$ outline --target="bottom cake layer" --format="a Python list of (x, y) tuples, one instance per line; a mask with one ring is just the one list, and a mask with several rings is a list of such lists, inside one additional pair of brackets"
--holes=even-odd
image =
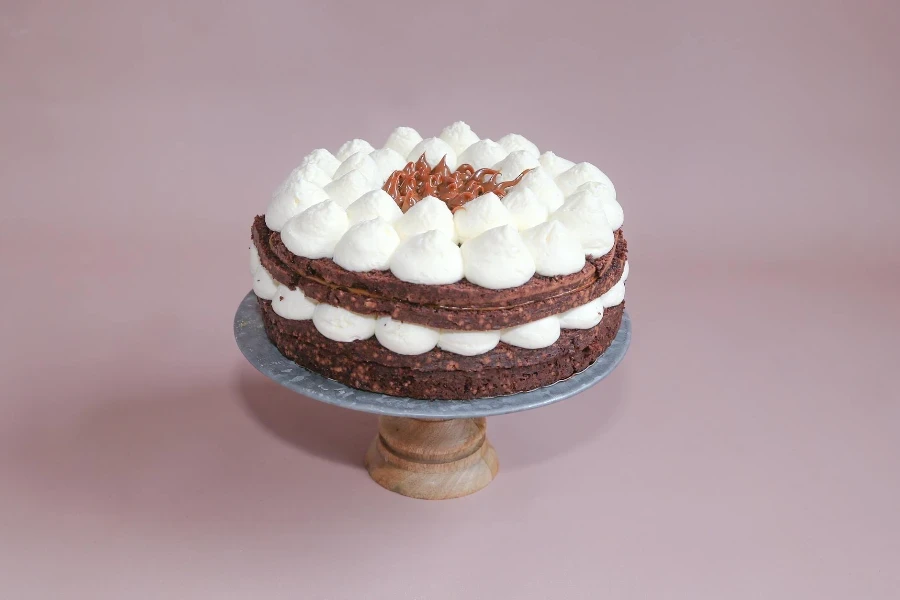
[(595, 327), (585, 330), (563, 330), (558, 341), (548, 348), (532, 350), (513, 347), (502, 343), (490, 352), (480, 356), (466, 357), (436, 349), (419, 356), (403, 356), (387, 351), (373, 339), (346, 343), (331, 341), (317, 332), (309, 321), (293, 321), (282, 318), (272, 310), (270, 301), (259, 299), (267, 335), (283, 355), (304, 367), (336, 381), (355, 388), (389, 395), (425, 399), (465, 400), (512, 394), (531, 390), (563, 380), (587, 368), (611, 345), (619, 329), (624, 309), (624, 302), (605, 310), (601, 322)]

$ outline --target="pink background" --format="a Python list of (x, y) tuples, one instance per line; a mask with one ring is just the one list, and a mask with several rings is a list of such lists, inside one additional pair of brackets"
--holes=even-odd
[[(900, 116), (900, 11), (896, 2), (461, 2), (258, 3), (81, 1), (76, 3), (5, 1), (0, 8), (0, 135), (2, 328), (0, 346), (0, 593), (3, 598), (311, 598), (315, 599), (572, 598), (897, 598), (900, 593), (900, 411), (896, 345), (900, 331)], [(626, 363), (604, 384), (558, 406), (489, 420), (502, 471), (491, 487), (467, 499), (428, 503), (389, 494), (370, 481), (360, 465), (375, 419), (299, 398), (267, 381), (244, 362), (231, 337), (231, 315), (250, 285), (246, 250), (251, 217), (263, 211), (271, 191), (308, 150), (362, 136), (378, 145), (400, 123), (431, 133), (461, 117), (484, 137), (517, 131), (566, 157), (597, 163), (616, 182), (632, 249), (628, 301), (636, 336)]]

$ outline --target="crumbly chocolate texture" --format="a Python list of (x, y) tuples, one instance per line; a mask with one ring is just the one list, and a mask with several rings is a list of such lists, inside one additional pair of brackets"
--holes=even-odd
[(464, 330), (483, 330), (510, 327), (560, 313), (593, 300), (609, 290), (620, 279), (627, 256), (627, 244), (621, 231), (616, 232), (616, 247), (602, 257), (589, 259), (582, 271), (569, 275), (553, 277), (535, 276), (522, 286), (501, 290), (490, 290), (465, 281), (444, 285), (420, 285), (401, 281), (388, 271), (349, 272), (328, 259), (308, 259), (294, 255), (285, 248), (279, 234), (268, 229), (262, 216), (256, 218), (252, 230), (252, 237), (263, 265), (275, 279), (293, 289), (299, 288), (312, 299), (341, 307), (363, 314), (389, 315), (398, 320), (440, 328)]
[(260, 299), (259, 304), (262, 311), (267, 334), (282, 354), (304, 367), (351, 387), (390, 395), (424, 399), (472, 399), (517, 393), (548, 385), (567, 378), (589, 366), (610, 346), (620, 327), (625, 302), (606, 310), (600, 324), (589, 330), (563, 330), (558, 341), (547, 348), (532, 350), (517, 348), (501, 343), (493, 350), (480, 356), (466, 357), (436, 349), (420, 355), (406, 356), (394, 353), (381, 346), (375, 339), (346, 343), (332, 341), (319, 334), (310, 321), (289, 321), (275, 314), (269, 301)]

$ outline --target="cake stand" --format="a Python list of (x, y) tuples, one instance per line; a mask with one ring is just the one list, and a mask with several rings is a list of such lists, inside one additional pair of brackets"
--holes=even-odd
[(234, 331), (237, 344), (247, 360), (260, 372), (281, 385), (310, 398), (340, 407), (379, 415), (378, 432), (365, 457), (365, 465), (372, 478), (382, 487), (406, 496), (423, 499), (449, 499), (474, 493), (490, 483), (498, 471), (498, 462), (495, 450), (486, 437), (486, 417), (537, 408), (568, 398), (589, 388), (611, 373), (624, 357), (631, 339), (631, 323), (628, 314), (624, 313), (619, 331), (611, 346), (590, 367), (566, 380), (528, 392), (475, 400), (422, 400), (397, 397), (357, 390), (307, 370), (282, 355), (267, 337), (255, 294), (250, 291), (241, 303), (234, 318)]

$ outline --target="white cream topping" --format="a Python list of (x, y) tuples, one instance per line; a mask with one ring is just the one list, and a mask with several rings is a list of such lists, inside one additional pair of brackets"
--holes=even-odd
[(525, 188), (533, 191), (538, 200), (545, 206), (548, 212), (553, 212), (563, 205), (564, 201), (564, 195), (552, 178), (542, 167), (538, 167), (527, 173), (519, 183), (511, 189), (511, 191), (518, 188)]
[(370, 219), (380, 218), (389, 223), (393, 223), (402, 217), (403, 213), (393, 198), (386, 192), (379, 188), (366, 193), (347, 207), (346, 212), (351, 225)]
[(502, 201), (503, 204), (509, 212), (512, 223), (521, 231), (535, 226), (546, 221), (549, 213), (545, 205), (540, 202), (535, 193), (530, 189), (517, 185), (512, 187)]
[(389, 268), (390, 260), (400, 243), (399, 237), (390, 223), (379, 218), (363, 221), (352, 226), (340, 239), (334, 248), (333, 257), (334, 262), (348, 271), (359, 272), (374, 270), (385, 270)]
[(561, 314), (559, 317), (560, 326), (565, 329), (589, 329), (600, 323), (603, 315), (603, 305), (601, 297)]
[(292, 181), (288, 180), (276, 191), (266, 211), (265, 218), (267, 227), (273, 231), (281, 231), (287, 221), (291, 218), (301, 213), (311, 206), (329, 200), (329, 195), (323, 189), (307, 181)]
[(253, 290), (257, 297), (269, 300), (273, 298), (278, 288), (278, 283), (273, 279), (271, 275), (264, 267), (260, 266), (253, 275)]
[(523, 136), (515, 133), (511, 133), (502, 137), (498, 140), (499, 144), (510, 153), (518, 151), (525, 151), (532, 155), (536, 160), (540, 154), (538, 147), (533, 143)]
[(328, 177), (332, 178), (341, 161), (336, 158), (331, 152), (323, 148), (313, 150), (313, 151), (303, 158), (298, 168), (302, 168), (311, 165), (315, 166), (322, 170)]
[(402, 240), (432, 230), (439, 230), (447, 234), (453, 242), (457, 240), (453, 215), (446, 203), (432, 196), (426, 196), (410, 208), (399, 219), (394, 222), (394, 226)]
[(439, 330), (429, 327), (397, 321), (388, 316), (378, 317), (376, 322), (375, 335), (379, 342), (388, 349), (396, 353), (404, 355), (416, 355), (425, 353), (436, 347), (440, 334)]
[(486, 353), (495, 348), (500, 341), (501, 330), (485, 331), (463, 331), (441, 330), (437, 346), (442, 350), (465, 356), (473, 356)]
[(501, 341), (521, 348), (534, 349), (548, 347), (557, 341), (560, 335), (560, 319), (554, 315), (542, 319), (504, 330), (501, 335)]
[[(536, 145), (519, 134), (507, 134), (497, 142), (479, 138), (465, 122), (458, 121), (444, 128), (438, 137), (423, 139), (415, 129), (400, 126), (391, 133), (384, 147), (376, 150), (362, 138), (345, 142), (335, 154), (319, 148), (307, 155), (274, 194), (264, 217), (269, 228), (280, 233), (290, 252), (309, 258), (334, 258), (336, 263), (350, 271), (395, 269), (410, 282), (440, 284), (465, 279), (489, 289), (504, 289), (524, 284), (534, 273), (549, 277), (577, 272), (584, 266), (584, 257), (606, 254), (615, 244), (614, 232), (625, 219), (611, 180), (592, 163), (573, 163), (549, 151), (541, 155)], [(433, 168), (445, 155), (450, 169), (465, 162), (477, 169), (491, 167), (501, 170), (500, 181), (509, 181), (528, 170), (519, 184), (510, 189), (502, 201), (493, 193), (484, 194), (453, 212), (439, 198), (425, 197), (404, 214), (394, 199), (380, 188), (386, 178), (423, 154)], [(251, 248), (251, 270), (258, 268), (259, 259)], [(419, 235), (416, 244), (404, 243)]]
[(585, 256), (578, 238), (561, 222), (555, 220), (540, 224), (521, 233), (523, 241), (534, 259), (536, 273), (549, 277), (560, 275), (565, 275), (579, 272), (585, 265)]
[(251, 276), (255, 275), (257, 269), (261, 268), (261, 263), (257, 248), (254, 243), (251, 243), (249, 250), (250, 256), (250, 270)]
[(390, 270), (400, 280), (412, 283), (437, 285), (454, 283), (462, 279), (464, 275), (462, 252), (446, 232), (439, 230), (432, 230), (408, 238), (398, 247), (390, 261)]
[(382, 185), (393, 172), (404, 168), (407, 162), (404, 155), (400, 154), (391, 148), (384, 148), (373, 151), (370, 155), (376, 165), (376, 180)]
[(467, 280), (477, 285), (491, 289), (503, 289), (519, 286), (528, 281), (535, 273), (534, 261), (527, 247), (515, 227), (511, 225), (503, 225), (489, 230), (462, 244), (461, 251), (465, 276)]
[(584, 183), (593, 181), (608, 184), (612, 189), (615, 198), (615, 189), (610, 179), (597, 167), (587, 162), (583, 162), (577, 164), (556, 177), (556, 183), (567, 197), (576, 191), (578, 187)]
[(626, 260), (623, 270), (622, 281), (627, 281), (627, 280), (629, 273), (629, 262)]
[(528, 169), (532, 169), (540, 166), (536, 156), (525, 150), (517, 150), (507, 155), (504, 159), (495, 164), (493, 168), (498, 170), (502, 173), (499, 178), (500, 181), (509, 181), (515, 179), (524, 171)]
[(439, 138), (446, 142), (453, 149), (457, 156), (461, 154), (471, 145), (479, 141), (479, 137), (474, 133), (469, 125), (462, 121), (458, 121), (442, 129)]
[(446, 157), (446, 164), (451, 171), (456, 169), (457, 165), (457, 155), (449, 144), (440, 138), (426, 138), (420, 142), (411, 150), (407, 156), (407, 161), (413, 162), (418, 160), (424, 152), (425, 159), (429, 166), (433, 168), (440, 162), (442, 158)]
[(584, 254), (597, 257), (605, 254), (614, 247), (615, 239), (613, 231), (606, 217), (600, 198), (587, 190), (583, 190), (568, 197), (563, 205), (550, 216), (550, 220), (558, 220), (577, 236), (582, 246)]
[(360, 152), (368, 154), (374, 150), (374, 148), (370, 143), (365, 140), (356, 138), (348, 141), (343, 144), (334, 155), (341, 163), (353, 154)]
[(376, 317), (366, 315), (362, 315), (331, 305), (320, 303), (315, 308), (312, 318), (313, 324), (322, 335), (329, 339), (340, 342), (350, 342), (368, 339), (375, 334)]
[(470, 146), (458, 157), (458, 164), (469, 164), (476, 169), (489, 168), (501, 161), (510, 153), (501, 146), (501, 145), (488, 138), (477, 141)]
[(362, 172), (355, 170), (351, 170), (323, 188), (330, 198), (342, 208), (346, 208), (364, 194), (379, 186)]
[(333, 178), (338, 179), (352, 171), (357, 171), (363, 175), (373, 184), (378, 184), (378, 167), (374, 159), (366, 152), (362, 151), (353, 154), (343, 161), (335, 173)]
[(350, 226), (345, 211), (333, 201), (329, 200), (315, 205), (289, 220), (285, 225), (281, 233), (282, 240), (289, 251), (296, 255), (312, 259), (332, 257), (335, 246)]
[(291, 174), (292, 181), (307, 181), (319, 187), (323, 187), (332, 181), (332, 177), (327, 174), (318, 166), (314, 164), (308, 164), (296, 168)]
[(614, 189), (605, 183), (601, 182), (587, 182), (578, 187), (575, 193), (586, 192), (599, 197), (608, 221), (613, 230), (617, 230), (623, 225), (624, 219), (624, 213), (622, 208), (617, 201)]
[(539, 161), (541, 165), (550, 176), (554, 178), (575, 165), (575, 163), (560, 157), (551, 151), (547, 151), (540, 156)]
[(511, 223), (512, 219), (510, 213), (495, 193), (489, 192), (470, 201), (465, 204), (453, 214), (453, 218), (456, 232), (459, 241), (464, 242), (477, 236), (490, 229)]
[(293, 290), (280, 283), (272, 300), (272, 308), (274, 312), (285, 319), (296, 320), (308, 320), (312, 318), (314, 313), (315, 308), (318, 303), (311, 300), (298, 288)]
[(392, 149), (404, 157), (408, 156), (414, 147), (423, 140), (422, 136), (414, 129), (409, 127), (397, 127), (389, 136), (384, 147)]

